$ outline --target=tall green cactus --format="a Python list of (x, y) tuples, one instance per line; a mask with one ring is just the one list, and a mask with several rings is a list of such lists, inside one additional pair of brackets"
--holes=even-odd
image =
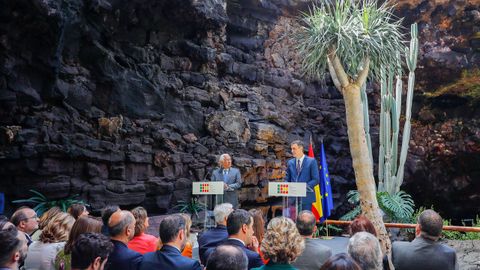
[[(402, 70), (399, 64), (393, 67), (384, 67), (381, 71), (381, 103), (380, 124), (379, 147), (378, 185), (377, 189), (381, 192), (385, 191), (392, 195), (399, 191), (403, 180), (405, 163), (409, 145), (411, 125), (411, 112), (416, 68), (418, 51), (418, 35), (417, 24), (411, 25), (411, 36), (410, 47), (407, 48), (405, 57), (409, 72), (405, 120), (403, 131), (400, 158), (398, 161), (398, 145), (401, 109), (402, 103)], [(369, 128), (368, 103), (365, 86), (361, 88), (364, 118), (365, 131), (370, 152), (370, 157), (372, 160), (371, 143)], [(395, 87), (395, 93), (393, 87), (394, 79), (396, 80)], [(401, 57), (397, 55), (399, 62)]]

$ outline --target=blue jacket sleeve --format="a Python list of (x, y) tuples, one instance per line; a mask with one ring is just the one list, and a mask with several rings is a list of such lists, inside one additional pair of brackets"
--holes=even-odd
[(235, 183), (229, 185), (229, 188), (233, 190), (237, 190), (237, 189), (241, 188), (242, 183), (241, 174), (240, 176), (240, 171), (237, 169), (235, 169), (235, 174), (234, 179), (235, 177)]
[(316, 159), (312, 158), (310, 164), (310, 178), (311, 178), (308, 182), (308, 187), (310, 187), (313, 191), (314, 186), (318, 184), (320, 179), (318, 167)]

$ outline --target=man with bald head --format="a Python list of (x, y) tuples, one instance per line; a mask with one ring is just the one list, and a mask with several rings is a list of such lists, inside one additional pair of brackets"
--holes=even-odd
[(39, 219), (35, 211), (28, 207), (22, 207), (15, 211), (11, 218), (11, 222), (15, 225), (18, 230), (24, 233), (27, 239), (27, 243), (29, 246), (32, 242), (31, 236), (38, 228), (38, 223)]
[(416, 238), (411, 242), (402, 242), (398, 241), (393, 243), (392, 248), (392, 258), (395, 269), (400, 270), (408, 269), (425, 270), (435, 269), (436, 270), (455, 270), (459, 268), (455, 250), (445, 245), (437, 242), (442, 233), (443, 221), (439, 214), (429, 209), (422, 212), (418, 218), (416, 229)]
[(127, 243), (134, 237), (135, 227), (135, 219), (132, 213), (128, 211), (117, 211), (112, 214), (109, 220), (108, 227), (111, 240), (114, 246), (114, 249), (109, 258), (106, 269), (117, 270), (137, 270), (143, 258), (141, 254), (128, 248)]

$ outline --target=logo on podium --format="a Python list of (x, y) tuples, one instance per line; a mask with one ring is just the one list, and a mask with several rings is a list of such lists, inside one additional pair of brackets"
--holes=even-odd
[(224, 183), (220, 181), (213, 181), (211, 182), (193, 182), (192, 185), (192, 194), (195, 195), (220, 195), (224, 193)]

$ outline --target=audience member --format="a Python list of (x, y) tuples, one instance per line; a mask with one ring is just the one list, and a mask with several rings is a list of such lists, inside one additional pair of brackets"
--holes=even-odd
[(13, 227), (14, 229), (15, 227), (15, 225), (9, 221), (7, 217), (3, 215), (1, 215), (0, 218), (0, 230), (5, 230)]
[(31, 234), (35, 232), (38, 228), (38, 217), (35, 211), (32, 209), (28, 207), (22, 207), (17, 210), (16, 210), (12, 216), (10, 221), (16, 226), (18, 230), (23, 232), (26, 236), (27, 240), (27, 244), (29, 245), (33, 242), (31, 238)]
[(204, 256), (206, 251), (210, 248), (215, 248), (219, 244), (228, 238), (228, 234), (226, 225), (228, 216), (233, 210), (232, 204), (228, 203), (224, 203), (222, 204), (216, 205), (213, 212), (215, 220), (217, 226), (216, 227), (202, 233), (198, 239), (199, 249), (199, 256), (201, 261), (203, 265), (206, 265), (206, 259)]
[(367, 218), (363, 215), (360, 215), (353, 220), (349, 227), (349, 232), (351, 236), (352, 236), (358, 232), (368, 232), (375, 236), (377, 236), (377, 234), (374, 226), (372, 222)]
[(208, 262), (206, 266), (206, 270), (248, 270), (248, 259), (244, 251), (240, 248), (236, 246), (226, 245), (222, 245), (215, 249), (215, 251), (209, 256)]
[(108, 227), (109, 220), (112, 214), (118, 211), (120, 211), (120, 209), (118, 205), (107, 205), (102, 211), (102, 215), (101, 213), (103, 225), (102, 228), (102, 234), (107, 235), (105, 236), (110, 236), (109, 232)]
[(261, 250), (265, 257), (269, 261), (267, 265), (264, 265), (254, 269), (262, 270), (289, 269), (297, 269), (289, 265), (304, 251), (304, 240), (298, 232), (294, 222), (290, 219), (285, 217), (275, 217), (269, 223), (264, 238), (261, 244)]
[(383, 254), (378, 240), (375, 236), (370, 233), (366, 232), (358, 232), (351, 237), (347, 248), (349, 255), (360, 265), (363, 270), (382, 270), (382, 262)]
[(152, 235), (144, 233), (149, 226), (149, 220), (147, 215), (147, 211), (142, 207), (137, 207), (131, 210), (131, 212), (136, 220), (135, 227), (135, 232), (134, 236), (132, 240), (128, 242), (128, 248), (140, 253), (140, 254), (144, 254), (148, 252), (152, 252), (157, 250), (158, 242), (158, 238)]
[(392, 260), (396, 270), (414, 269), (419, 270), (435, 269), (436, 270), (449, 270), (458, 269), (458, 263), (455, 250), (445, 245), (438, 242), (442, 232), (443, 221), (440, 215), (434, 211), (429, 209), (422, 212), (418, 218), (416, 229), (416, 238), (411, 242), (394, 242), (392, 249)]
[(345, 253), (340, 253), (329, 258), (323, 265), (320, 269), (321, 270), (362, 270), (362, 268), (349, 256)]
[(182, 256), (180, 251), (184, 249), (186, 242), (186, 226), (184, 218), (179, 213), (165, 217), (161, 222), (159, 230), (160, 238), (163, 244), (161, 250), (154, 252), (146, 253), (140, 267), (141, 270), (161, 269), (192, 270), (202, 270), (200, 263), (198, 261)]
[[(265, 222), (262, 211), (258, 209), (253, 209), (249, 210), (253, 218), (253, 222), (254, 236), (251, 238), (255, 238), (256, 243), (261, 243), (263, 239), (265, 232)], [(267, 262), (262, 256), (262, 254), (259, 246), (258, 251), (259, 253), (262, 258), (262, 260), (265, 264)]]
[(111, 216), (109, 220), (109, 231), (110, 237), (114, 246), (114, 249), (110, 256), (107, 269), (114, 270), (136, 270), (139, 266), (143, 256), (139, 253), (128, 248), (127, 243), (134, 237), (135, 225), (135, 219), (131, 212), (127, 211), (116, 211)]
[(14, 227), (9, 227), (8, 229), (0, 230), (0, 269), (6, 269), (17, 270), (22, 263), (25, 258), (27, 251), (27, 240), (25, 234)]
[(190, 240), (190, 232), (192, 224), (192, 222), (191, 218), (188, 214), (182, 213), (183, 214), (179, 214), (184, 218), (185, 222), (185, 228), (186, 238), (187, 240), (184, 248), (182, 252), (182, 256), (189, 257), (187, 258), (192, 258), (193, 254), (193, 245), (191, 241)]
[(332, 254), (332, 252), (330, 248), (322, 244), (319, 239), (314, 239), (313, 236), (316, 232), (317, 229), (316, 224), (316, 219), (312, 212), (307, 210), (304, 210), (299, 213), (297, 217), (296, 228), (297, 226), (298, 231), (305, 241), (305, 249), (297, 259), (292, 265), (296, 268), (300, 270), (315, 269), (319, 269)]
[(71, 249), (71, 262), (72, 270), (79, 270), (83, 269), (90, 270), (103, 270), (108, 259), (109, 254), (113, 251), (113, 245), (109, 239), (105, 236), (101, 234), (95, 233), (86, 233), (80, 235), (73, 245)]
[(88, 216), (89, 214), (89, 213), (85, 205), (83, 204), (75, 203), (77, 204), (73, 204), (69, 207), (67, 212), (75, 218), (75, 220), (82, 216)]
[(80, 216), (75, 222), (70, 232), (68, 240), (65, 245), (64, 249), (61, 250), (57, 255), (55, 261), (55, 270), (71, 270), (71, 253), (73, 245), (80, 235), (86, 233), (100, 233), (101, 231), (102, 223), (95, 219), (91, 218), (87, 216)]
[(59, 207), (55, 206), (43, 213), (39, 219), (38, 225), (38, 229), (31, 235), (32, 241), (38, 241), (41, 233), (42, 231), (46, 226), (53, 218), (57, 214), (62, 212), (62, 211)]
[(34, 241), (29, 247), (27, 257), (25, 261), (25, 269), (54, 269), (55, 258), (58, 252), (63, 249), (75, 220), (71, 215), (62, 212), (56, 215), (45, 227), (40, 235), (39, 241)]

